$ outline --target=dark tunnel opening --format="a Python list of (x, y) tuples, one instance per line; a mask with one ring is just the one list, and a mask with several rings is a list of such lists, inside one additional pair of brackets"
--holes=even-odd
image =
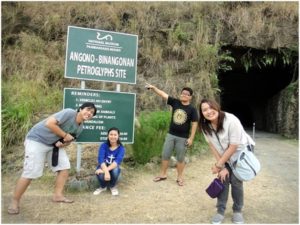
[[(267, 130), (263, 122), (257, 122), (260, 121), (264, 121), (264, 115), (268, 101), (288, 85), (293, 80), (294, 68), (290, 65), (289, 67), (279, 60), (274, 64), (263, 66), (254, 64), (247, 72), (244, 66), (241, 62), (241, 58), (245, 53), (249, 52), (249, 48), (239, 48), (227, 47), (236, 61), (231, 65), (232, 70), (225, 72), (219, 74), (219, 84), (221, 91), (220, 99), (222, 110), (232, 113), (238, 117), (245, 128), (251, 128), (255, 122), (256, 128), (260, 130)], [(253, 58), (257, 58), (261, 57), (267, 52), (264, 50), (250, 49)], [(277, 54), (279, 53), (273, 49), (273, 53), (269, 51), (268, 54)]]

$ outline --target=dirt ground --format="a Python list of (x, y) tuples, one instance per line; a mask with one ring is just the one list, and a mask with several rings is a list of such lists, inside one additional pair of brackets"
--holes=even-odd
[[(68, 224), (75, 223), (84, 224), (88, 223), (95, 224), (111, 224), (118, 223), (127, 224), (131, 223), (136, 224), (179, 224), (191, 223), (195, 224), (210, 223), (210, 219), (215, 212), (216, 199), (212, 199), (206, 194), (205, 189), (214, 177), (209, 170), (214, 161), (212, 155), (208, 152), (198, 157), (193, 157), (186, 167), (185, 172), (185, 186), (179, 187), (176, 183), (176, 170), (170, 167), (167, 180), (157, 183), (152, 182), (153, 177), (158, 174), (159, 166), (152, 166), (137, 170), (128, 168), (123, 171), (123, 176), (119, 186), (120, 196), (112, 197), (109, 191), (102, 193), (98, 196), (93, 196), (92, 192), (67, 193), (67, 196), (75, 200), (74, 204), (55, 203), (51, 202), (53, 186), (53, 180), (38, 182), (33, 182), (23, 197), (21, 204), (21, 213), (17, 215), (7, 215), (7, 209), (18, 174), (2, 177), (2, 224), (16, 223), (20, 224), (27, 223), (58, 223)], [(262, 165), (262, 169), (258, 176), (252, 181), (244, 183), (245, 198), (244, 203), (244, 213), (245, 223), (253, 224), (272, 223), (282, 224), (299, 223), (299, 191), (298, 187), (299, 181), (299, 162), (298, 141), (284, 139), (278, 135), (260, 132), (256, 133), (256, 154)], [(229, 196), (224, 223), (231, 223), (232, 209), (232, 200)]]

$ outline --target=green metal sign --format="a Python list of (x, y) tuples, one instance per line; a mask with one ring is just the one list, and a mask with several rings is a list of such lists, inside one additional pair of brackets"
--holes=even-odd
[(65, 77), (77, 79), (88, 80), (106, 81), (120, 83), (127, 83), (136, 84), (137, 56), (138, 36), (129, 34), (107, 31), (69, 26), (68, 29), (68, 34), (66, 51), (65, 70)]
[(84, 89), (64, 88), (64, 108), (68, 108), (77, 109), (85, 102), (93, 102), (97, 109), (97, 114), (90, 120), (84, 122), (84, 129), (83, 131), (77, 140), (77, 142), (87, 142), (91, 143), (96, 142), (103, 142), (107, 140), (107, 132), (111, 127), (115, 127), (119, 128), (120, 132), (120, 139), (122, 143), (134, 143), (134, 121), (135, 109), (136, 95), (132, 93), (101, 91)]

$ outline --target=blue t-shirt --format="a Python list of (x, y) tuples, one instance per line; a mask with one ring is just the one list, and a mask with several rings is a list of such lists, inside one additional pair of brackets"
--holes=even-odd
[(118, 166), (120, 165), (124, 157), (125, 153), (125, 149), (123, 145), (119, 145), (117, 149), (111, 151), (107, 142), (104, 143), (100, 145), (102, 146), (99, 147), (98, 156), (98, 164), (100, 165), (104, 162), (108, 165), (113, 164), (111, 163), (116, 162)]
[[(61, 129), (67, 133), (74, 134), (76, 134), (77, 138), (82, 131), (83, 127), (83, 122), (79, 125), (77, 124), (76, 119), (77, 111), (76, 111), (72, 109), (64, 109), (52, 115), (58, 121), (58, 125)], [(50, 146), (55, 142), (61, 138), (61, 137), (52, 132), (46, 125), (46, 120), (48, 119), (44, 119), (44, 120), (34, 125), (28, 133), (26, 137), (26, 139), (28, 139), (42, 143)]]

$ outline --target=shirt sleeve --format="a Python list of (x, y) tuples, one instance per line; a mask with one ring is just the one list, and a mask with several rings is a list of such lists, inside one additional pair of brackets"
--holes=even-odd
[(98, 164), (101, 165), (105, 160), (105, 154), (107, 146), (107, 145), (108, 144), (104, 143), (99, 147), (98, 154)]
[(115, 161), (119, 166), (122, 162), (125, 154), (125, 150), (124, 146), (121, 145), (119, 149), (118, 154), (117, 153)]
[(59, 125), (62, 124), (67, 121), (70, 117), (71, 116), (74, 114), (74, 110), (70, 109), (64, 109), (54, 114), (53, 115), (56, 120), (57, 120)]
[(192, 108), (192, 122), (198, 122), (198, 114), (197, 110), (193, 107)]
[(238, 119), (233, 119), (235, 120), (232, 120), (228, 127), (229, 140), (229, 144), (234, 144), (238, 145), (241, 144), (242, 132), (243, 130), (241, 125)]
[(169, 96), (168, 95), (167, 104), (172, 106), (173, 106), (173, 105), (175, 101), (175, 99), (173, 97)]

